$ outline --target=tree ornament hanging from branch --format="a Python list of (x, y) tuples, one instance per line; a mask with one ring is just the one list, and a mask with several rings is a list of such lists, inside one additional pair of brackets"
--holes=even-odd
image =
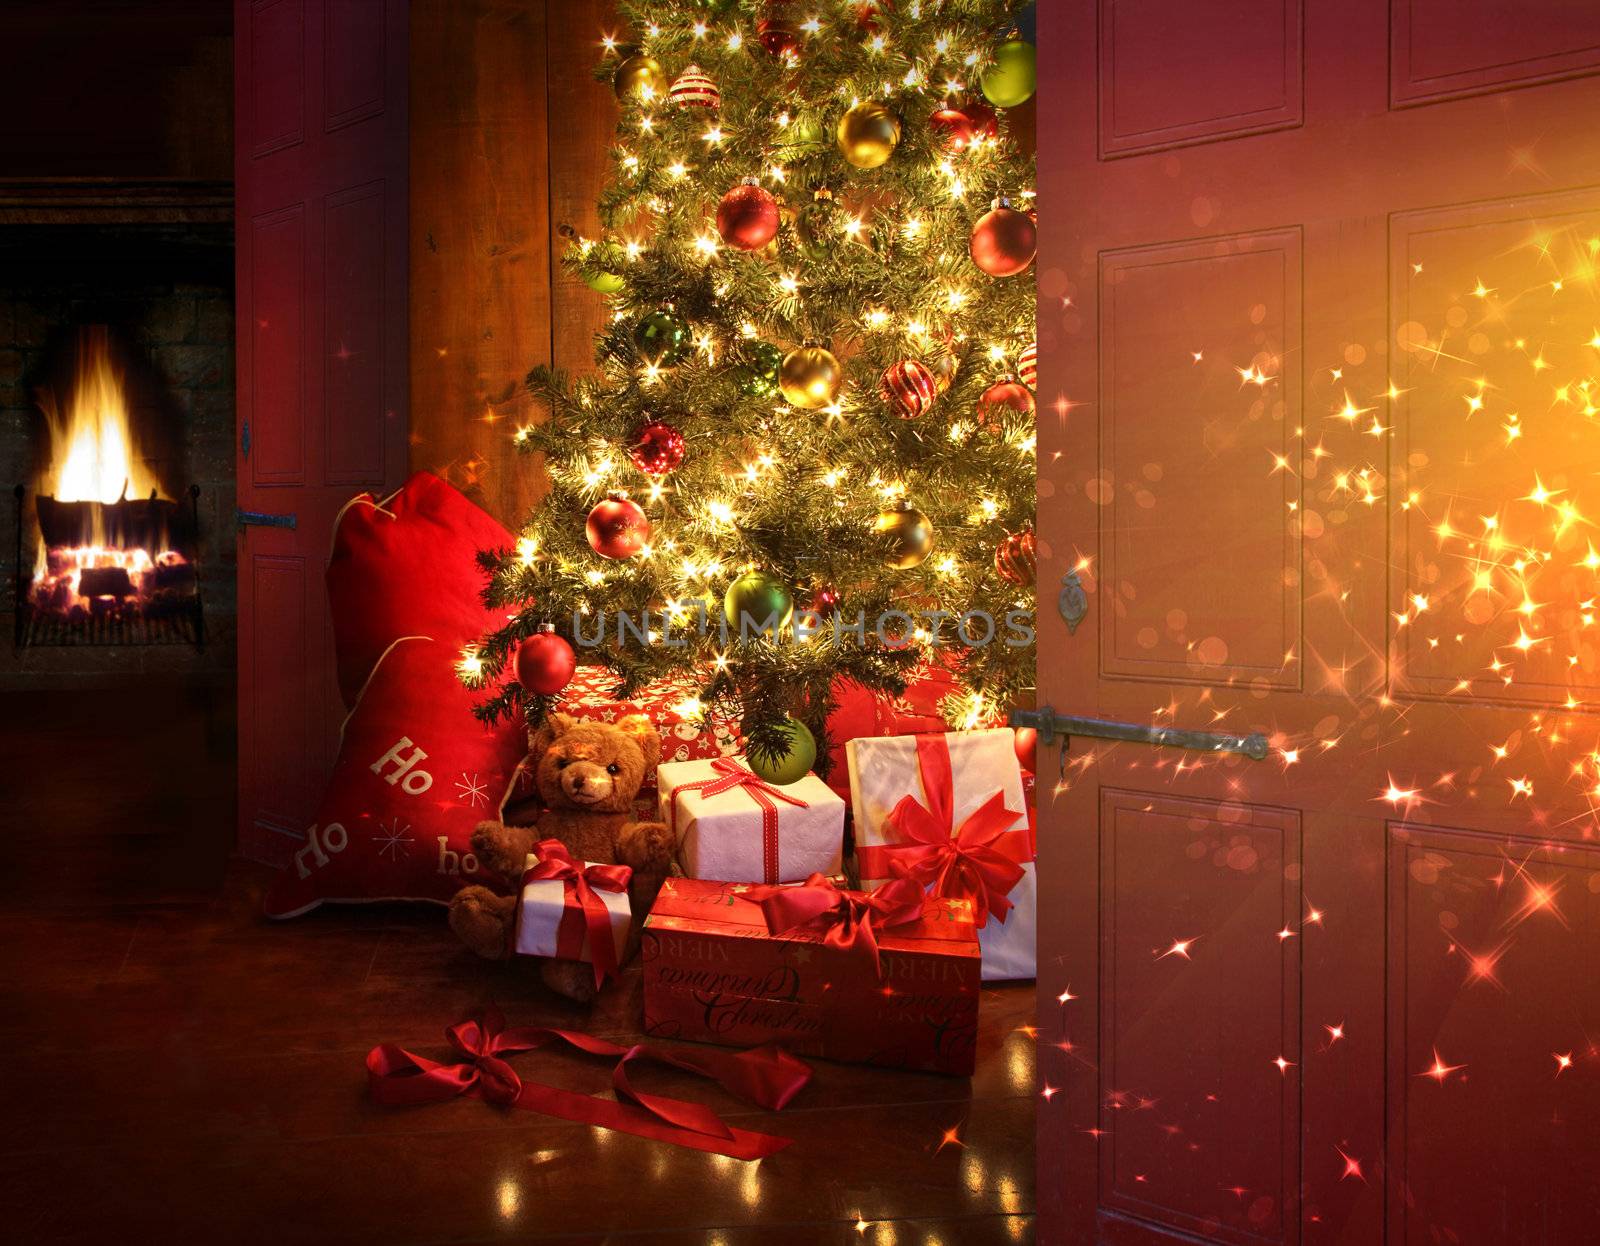
[(1030, 528), (1007, 535), (996, 548), (994, 559), (996, 571), (1007, 582), (1020, 587), (1034, 585), (1036, 578), (1036, 537)]
[(934, 547), (935, 533), (934, 525), (926, 514), (903, 499), (894, 507), (880, 512), (874, 520), (874, 531), (882, 540), (884, 565), (892, 569), (904, 570), (916, 567), (928, 557)]
[(876, 101), (868, 100), (860, 103), (846, 111), (839, 121), (836, 135), (840, 149), (848, 163), (862, 169), (877, 169), (891, 158), (901, 138), (901, 122), (890, 110)]
[(995, 50), (994, 63), (980, 74), (980, 86), (985, 97), (998, 108), (1010, 108), (1021, 104), (1033, 96), (1036, 88), (1036, 55), (1034, 46), (1019, 38), (1014, 37), (1002, 43)]
[(689, 331), (685, 322), (670, 311), (661, 310), (645, 316), (634, 329), (633, 338), (640, 355), (648, 362), (660, 366), (673, 366), (683, 361), (689, 351)]
[(826, 347), (807, 345), (787, 353), (780, 366), (779, 381), (782, 394), (791, 405), (806, 409), (816, 409), (828, 406), (836, 401), (842, 381), (842, 368), (837, 358)]
[(636, 53), (625, 58), (619, 66), (613, 79), (614, 92), (619, 100), (625, 103), (632, 101), (648, 102), (662, 97), (668, 91), (668, 82), (660, 64), (652, 57)]
[(650, 539), (652, 527), (643, 509), (623, 491), (614, 491), (591, 509), (586, 520), (586, 536), (591, 547), (603, 557), (619, 560), (628, 559), (640, 552)]
[(768, 0), (762, 15), (757, 19), (756, 28), (757, 38), (763, 48), (771, 55), (778, 58), (793, 57), (798, 58), (801, 50), (801, 35), (799, 27), (794, 19), (790, 0)]
[(880, 392), (903, 419), (912, 419), (921, 415), (932, 406), (940, 391), (936, 375), (917, 359), (905, 359), (889, 366), (880, 377)]
[(992, 209), (975, 224), (970, 239), (970, 252), (973, 262), (983, 271), (994, 277), (1009, 277), (1025, 271), (1034, 261), (1037, 244), (1037, 227), (1031, 216), (1012, 207), (1008, 199), (1002, 197), (995, 200)]
[(528, 692), (545, 696), (553, 696), (567, 686), (576, 670), (576, 655), (570, 643), (556, 633), (553, 625), (545, 622), (536, 634), (523, 640), (518, 648), (514, 661), (514, 673), (518, 683)]
[(641, 426), (635, 433), (628, 450), (629, 461), (640, 471), (652, 476), (661, 476), (669, 473), (681, 465), (685, 452), (685, 438), (678, 429), (663, 421), (653, 420)]
[(721, 93), (715, 82), (697, 65), (691, 64), (673, 82), (668, 93), (669, 102), (681, 108), (700, 108), (717, 111), (721, 105)]
[(725, 243), (738, 249), (748, 251), (758, 250), (771, 242), (778, 232), (780, 217), (777, 200), (753, 178), (747, 178), (739, 185), (726, 193), (719, 202), (716, 218), (718, 232)]
[(1004, 418), (1009, 411), (1032, 417), (1035, 413), (1036, 405), (1033, 392), (1014, 378), (1008, 376), (988, 387), (979, 398), (977, 411), (980, 424), (988, 431), (997, 433), (1002, 430)]
[(1037, 391), (1037, 343), (1030, 343), (1022, 352), (1018, 360), (1018, 371), (1019, 379), (1031, 390)]

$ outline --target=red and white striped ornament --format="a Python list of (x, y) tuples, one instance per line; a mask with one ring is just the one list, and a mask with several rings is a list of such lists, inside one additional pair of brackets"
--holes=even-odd
[(680, 107), (697, 107), (716, 110), (720, 108), (721, 100), (720, 91), (715, 82), (696, 65), (690, 64), (672, 84), (668, 94), (670, 102)]
[(911, 419), (921, 415), (934, 403), (939, 391), (938, 382), (933, 372), (921, 362), (914, 359), (906, 359), (887, 367), (880, 380), (880, 391), (885, 399), (896, 406), (902, 418)]
[(1036, 343), (1030, 343), (1022, 352), (1018, 360), (1018, 372), (1019, 378), (1028, 388), (1037, 391), (1037, 348)]
[(1007, 535), (996, 548), (994, 560), (997, 573), (1008, 582), (1018, 586), (1032, 585), (1036, 578), (1036, 558), (1037, 542), (1032, 529), (1025, 529), (1016, 533)]

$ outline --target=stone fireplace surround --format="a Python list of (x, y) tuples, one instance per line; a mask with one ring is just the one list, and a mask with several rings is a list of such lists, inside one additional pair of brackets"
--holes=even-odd
[[(235, 661), (234, 428), (235, 424), (232, 194), (227, 184), (186, 181), (81, 180), (0, 182), (0, 483), (5, 484), (0, 564), (4, 640), (0, 688), (88, 688), (169, 674), (208, 682), (231, 680)], [(44, 428), (35, 393), (69, 379), (75, 331), (85, 324), (106, 324), (124, 363), (147, 458), (173, 497), (200, 486), (201, 566), (208, 643), (202, 653), (189, 646), (12, 648), (15, 542), (12, 484), (27, 484), (29, 501), (23, 517), (24, 559), (30, 562), (37, 533), (30, 505)]]

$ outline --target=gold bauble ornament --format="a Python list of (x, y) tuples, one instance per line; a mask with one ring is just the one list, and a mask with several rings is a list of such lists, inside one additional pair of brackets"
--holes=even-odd
[(892, 569), (903, 570), (915, 567), (925, 560), (934, 548), (935, 534), (934, 526), (928, 516), (902, 499), (894, 508), (879, 513), (874, 520), (874, 532), (882, 539), (884, 550), (884, 565)]
[(621, 101), (663, 99), (669, 90), (669, 83), (660, 64), (654, 58), (641, 54), (628, 56), (619, 66), (613, 80), (614, 92)]
[(938, 390), (940, 394), (947, 392), (952, 384), (959, 369), (959, 361), (953, 351), (943, 351), (936, 354), (928, 361), (928, 365), (933, 372)]
[(839, 121), (836, 134), (839, 146), (847, 162), (859, 168), (870, 169), (878, 167), (889, 161), (901, 138), (901, 121), (882, 104), (869, 100), (858, 104), (847, 111)]
[(842, 380), (842, 368), (837, 358), (827, 348), (808, 344), (791, 351), (783, 357), (779, 370), (779, 386), (784, 398), (792, 405), (806, 409), (815, 409), (828, 406), (836, 400)]

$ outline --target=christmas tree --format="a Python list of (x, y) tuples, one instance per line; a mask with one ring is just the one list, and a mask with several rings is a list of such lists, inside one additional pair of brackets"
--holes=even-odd
[(1033, 156), (1013, 139), (1005, 111), (1033, 94), (1033, 49), (1016, 34), (1019, 0), (819, 0), (806, 4), (720, 0), (620, 2), (626, 34), (606, 40), (598, 73), (613, 81), (622, 106), (610, 183), (600, 200), (601, 238), (578, 238), (565, 259), (612, 309), (591, 377), (535, 368), (527, 383), (549, 416), (515, 434), (548, 475), (551, 489), (511, 550), (485, 554), (486, 600), (509, 618), (464, 664), (463, 677), (496, 691), (479, 708), (486, 720), (519, 710), (537, 724), (570, 674), (571, 652), (611, 668), (621, 697), (664, 675), (691, 673), (701, 689), (690, 709), (739, 715), (753, 766), (772, 775), (827, 761), (825, 723), (841, 678), (896, 694), (921, 664), (941, 664), (960, 681), (941, 709), (956, 727), (991, 721), (1032, 691), (1034, 672)]

